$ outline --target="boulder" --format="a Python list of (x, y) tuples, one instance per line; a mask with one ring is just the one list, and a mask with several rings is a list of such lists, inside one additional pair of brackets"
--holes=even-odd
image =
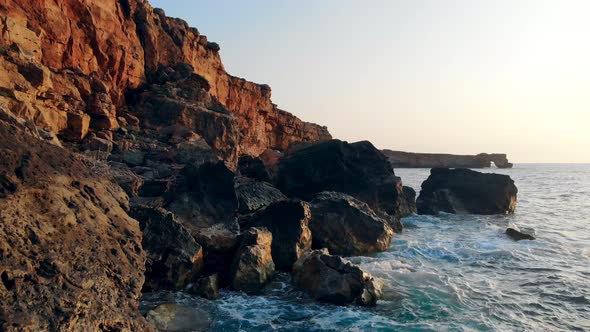
[(383, 251), (389, 248), (394, 233), (387, 220), (378, 215), (366, 204), (346, 194), (334, 192), (323, 192), (316, 195), (311, 202), (311, 219), (309, 226), (313, 235), (313, 248), (319, 249), (326, 248), (333, 254), (351, 256)]
[(346, 193), (368, 204), (374, 209), (379, 209), (391, 215), (399, 215), (399, 198), (402, 193), (401, 183), (394, 173), (393, 169), (385, 156), (368, 141), (364, 141), (351, 144), (340, 140), (330, 140), (312, 144), (307, 144), (287, 154), (280, 160), (277, 181), (277, 187), (289, 197), (295, 197), (306, 200), (311, 200), (315, 194), (324, 191), (333, 191)]
[(516, 241), (525, 240), (535, 240), (535, 233), (533, 229), (522, 229), (520, 228), (516, 225), (512, 224), (507, 228), (505, 233), (512, 239)]
[(219, 296), (219, 279), (217, 273), (206, 277), (200, 278), (191, 284), (187, 287), (187, 291), (191, 294), (197, 295), (206, 298), (210, 300), (216, 300)]
[(290, 271), (294, 263), (300, 258), (302, 254), (311, 249), (312, 241), (312, 233), (308, 226), (311, 219), (311, 211), (308, 203), (298, 200), (286, 200), (273, 203), (264, 209), (252, 215), (240, 218), (240, 224), (242, 228), (253, 227), (266, 227), (272, 234), (273, 239), (272, 246), (272, 255), (276, 268), (282, 270)]
[(304, 290), (315, 300), (327, 302), (339, 305), (344, 305), (352, 303), (363, 306), (373, 306), (382, 296), (381, 284), (369, 274), (362, 271), (359, 267), (344, 259), (338, 256), (329, 255), (328, 250), (324, 249), (322, 250), (315, 250), (305, 253), (295, 264), (293, 268), (293, 280), (298, 287)]
[(90, 116), (86, 114), (76, 113), (68, 113), (67, 118), (67, 130), (63, 134), (64, 138), (76, 141), (80, 141), (85, 138), (88, 132), (90, 125)]
[(266, 182), (245, 181), (237, 184), (236, 187), (236, 193), (238, 198), (239, 212), (241, 214), (246, 214), (254, 212), (275, 202), (288, 199), (282, 192)]
[(207, 228), (200, 229), (193, 235), (197, 242), (203, 246), (204, 250), (204, 266), (203, 273), (208, 274), (218, 274), (220, 285), (228, 285), (230, 281), (230, 272), (232, 263), (238, 243), (238, 230), (239, 226), (234, 225), (217, 224)]
[(262, 181), (269, 182), (270, 178), (264, 164), (261, 159), (257, 158), (247, 155), (243, 155), (238, 159), (238, 163), (237, 170), (239, 175), (253, 179), (257, 181)]
[(167, 200), (166, 208), (175, 213), (179, 221), (194, 235), (201, 229), (218, 224), (235, 224), (238, 202), (234, 186), (234, 173), (222, 162), (207, 162), (201, 165), (190, 164), (184, 167), (165, 196)]
[(429, 177), (422, 185), (422, 189), (417, 201), (417, 209), (419, 214), (436, 214), (440, 212), (490, 215), (497, 214), (512, 214), (516, 206), (517, 198), (517, 189), (512, 179), (506, 175), (478, 172), (467, 169), (457, 169), (433, 168)]
[(201, 309), (192, 306), (190, 307), (171, 303), (163, 304), (148, 312), (146, 318), (152, 327), (159, 331), (176, 332), (185, 332), (189, 331), (196, 332), (207, 331), (212, 322), (209, 313)]
[(402, 195), (400, 198), (399, 210), (401, 218), (411, 216), (417, 212), (416, 201), (416, 192), (412, 187), (403, 186), (402, 191)]
[(90, 137), (87, 137), (84, 141), (82, 148), (86, 150), (104, 152), (102, 153), (109, 154), (112, 152), (113, 148), (113, 144), (112, 142), (108, 140), (103, 138), (99, 138), (98, 136), (94, 136)]
[(257, 228), (250, 228), (240, 235), (239, 241), (240, 245), (235, 256), (232, 264), (231, 277), (231, 284), (233, 289), (243, 291), (249, 293), (258, 293), (262, 288), (270, 279), (274, 273), (275, 267), (272, 259), (271, 252), (272, 235), (268, 230)]
[(203, 266), (203, 252), (201, 247), (184, 227), (175, 221), (173, 214), (162, 209), (139, 206), (131, 208), (130, 215), (139, 221), (140, 227), (143, 233), (142, 245), (148, 254), (146, 265), (146, 280), (143, 287), (143, 291), (152, 291), (164, 289), (180, 290), (189, 284), (201, 270)]

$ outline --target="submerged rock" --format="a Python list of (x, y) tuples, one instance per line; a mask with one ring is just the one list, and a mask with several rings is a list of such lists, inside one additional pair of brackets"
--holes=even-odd
[(293, 279), (296, 285), (306, 291), (310, 296), (319, 301), (323, 301), (341, 305), (352, 303), (363, 306), (373, 306), (382, 296), (381, 284), (370, 275), (361, 270), (359, 267), (344, 259), (338, 256), (329, 255), (328, 250), (324, 249), (322, 250), (315, 250), (305, 253), (295, 264), (293, 268)]
[(433, 168), (429, 177), (422, 185), (422, 189), (417, 201), (418, 214), (437, 214), (438, 212), (476, 214), (488, 215), (495, 214), (512, 214), (516, 206), (517, 196), (517, 189), (512, 179), (506, 175), (476, 172), (468, 169), (457, 169)]
[(512, 224), (507, 228), (505, 233), (511, 238), (516, 241), (525, 240), (535, 240), (535, 233), (533, 229), (524, 229), (523, 227), (522, 231), (517, 225)]
[(306, 144), (285, 155), (280, 161), (277, 182), (277, 187), (288, 196), (307, 200), (311, 200), (315, 194), (324, 191), (333, 191), (346, 193), (368, 204), (374, 209), (379, 209), (391, 215), (400, 216), (399, 199), (402, 194), (402, 188), (401, 183), (394, 173), (393, 169), (385, 156), (368, 141), (349, 143), (338, 140), (331, 140), (312, 144)]
[(305, 252), (311, 249), (312, 241), (312, 234), (308, 226), (311, 219), (311, 211), (308, 203), (298, 200), (287, 200), (274, 203), (266, 208), (252, 215), (241, 218), (240, 223), (242, 228), (253, 227), (265, 227), (273, 234), (272, 249), (272, 257), (277, 269), (290, 271), (293, 265), (301, 256)]
[(185, 306), (177, 304), (173, 304), (163, 304), (148, 312), (146, 317), (148, 322), (156, 329), (159, 331), (178, 332), (194, 332), (207, 331), (211, 323), (211, 318), (208, 313), (198, 308)]
[(258, 293), (262, 288), (270, 279), (274, 273), (275, 267), (272, 258), (271, 252), (272, 234), (265, 229), (251, 228), (240, 235), (240, 245), (235, 256), (232, 264), (231, 277), (231, 284), (234, 289), (243, 291), (249, 293)]
[(143, 236), (142, 243), (143, 247), (148, 253), (146, 264), (146, 280), (143, 287), (143, 291), (153, 291), (161, 289), (169, 289), (178, 290), (184, 288), (201, 270), (203, 266), (203, 252), (201, 247), (181, 224), (176, 222), (172, 213), (161, 209), (138, 206), (131, 210), (130, 215), (139, 221)]
[(394, 233), (387, 220), (378, 215), (366, 204), (346, 194), (334, 192), (323, 192), (316, 195), (311, 204), (312, 217), (309, 226), (313, 235), (313, 248), (326, 248), (333, 254), (349, 256), (359, 255), (386, 250), (390, 245)]

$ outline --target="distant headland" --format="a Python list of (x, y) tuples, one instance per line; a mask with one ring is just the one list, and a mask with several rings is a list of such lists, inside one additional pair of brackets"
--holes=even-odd
[(406, 152), (387, 150), (381, 150), (387, 157), (394, 168), (434, 168), (438, 167), (451, 168), (487, 168), (492, 166), (492, 162), (497, 168), (512, 168), (513, 164), (508, 161), (506, 154), (492, 154), (482, 153), (475, 155), (462, 155)]

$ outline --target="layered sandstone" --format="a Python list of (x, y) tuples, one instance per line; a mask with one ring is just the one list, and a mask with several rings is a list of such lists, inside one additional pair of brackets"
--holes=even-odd
[(206, 37), (180, 19), (167, 17), (162, 10), (152, 8), (145, 0), (94, 1), (88, 0), (43, 1), (39, 0), (5, 0), (0, 7), (0, 103), (15, 113), (69, 139), (80, 140), (92, 129), (116, 129), (119, 125), (118, 117), (126, 111), (126, 93), (153, 81), (159, 67), (187, 63), (209, 83), (209, 94), (236, 116), (240, 134), (236, 154), (258, 155), (268, 148), (284, 150), (291, 142), (320, 140), (330, 138), (327, 128), (301, 121), (291, 114), (281, 110), (271, 102), (271, 89), (266, 85), (257, 84), (229, 75), (224, 69), (219, 53), (219, 45), (208, 41)]

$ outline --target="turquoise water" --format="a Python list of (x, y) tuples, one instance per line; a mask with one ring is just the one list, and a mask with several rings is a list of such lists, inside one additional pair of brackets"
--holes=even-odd
[[(388, 251), (370, 256), (350, 258), (385, 283), (385, 295), (376, 308), (341, 307), (316, 303), (290, 286), (289, 275), (280, 274), (262, 296), (249, 296), (224, 290), (220, 300), (209, 301), (180, 294), (161, 293), (146, 295), (143, 302), (145, 308), (164, 302), (177, 302), (204, 308), (210, 312), (214, 320), (211, 331), (543, 331), (590, 331), (590, 165), (517, 165), (509, 170), (485, 170), (510, 175), (519, 189), (517, 211), (513, 216), (462, 216), (458, 215), (414, 216), (403, 220), (406, 227), (403, 234), (397, 235)], [(503, 234), (510, 222), (535, 228), (538, 240), (514, 242)], [(408, 185), (419, 191), (420, 183), (428, 177), (429, 169), (400, 169), (395, 172)]]

